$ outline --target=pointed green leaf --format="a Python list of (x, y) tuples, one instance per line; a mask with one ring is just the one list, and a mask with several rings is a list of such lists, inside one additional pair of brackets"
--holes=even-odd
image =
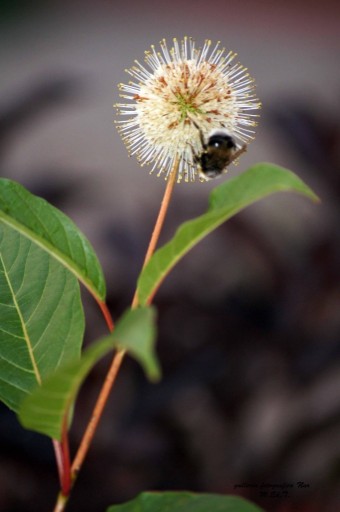
[(7, 179), (0, 179), (0, 223), (9, 226), (35, 244), (39, 246), (73, 273), (98, 300), (105, 300), (105, 282), (100, 264), (92, 247), (89, 242), (76, 226), (67, 216), (44, 200), (32, 194), (19, 184)]
[(124, 349), (136, 354), (136, 344), (144, 348), (144, 355), (139, 352), (136, 357), (140, 359), (148, 374), (154, 377), (158, 371), (158, 365), (153, 352), (153, 346), (155, 339), (155, 313), (153, 308), (140, 308), (127, 311), (117, 324), (114, 333), (92, 344), (83, 354), (80, 360), (76, 360), (66, 365), (50, 376), (28, 397), (23, 402), (19, 414), (19, 418), (24, 427), (37, 431), (55, 439), (60, 439), (64, 416), (74, 402), (81, 385), (92, 368), (98, 361), (102, 357), (114, 348)]
[(246, 500), (235, 496), (225, 496), (214, 494), (197, 494), (186, 492), (144, 492), (131, 501), (120, 505), (115, 505), (108, 508), (106, 512), (202, 512), (260, 512), (263, 510)]
[(119, 348), (126, 350), (143, 368), (146, 375), (151, 381), (155, 381), (159, 380), (161, 373), (159, 363), (155, 353), (155, 348), (154, 348), (156, 336), (155, 321), (155, 311), (151, 308), (139, 308), (123, 316), (119, 323), (116, 327), (114, 332), (114, 336), (117, 341)]
[(17, 412), (22, 399), (53, 370), (66, 361), (79, 356), (84, 330), (84, 319), (80, 295), (79, 284), (76, 278), (57, 261), (26, 237), (5, 224), (0, 224), (0, 399), (12, 409)]
[(176, 232), (173, 238), (156, 252), (141, 273), (139, 278), (137, 291), (140, 305), (146, 304), (153, 295), (165, 277), (181, 258), (202, 239), (227, 220), (241, 210), (255, 202), (275, 192), (284, 191), (293, 191), (302, 194), (315, 201), (319, 200), (314, 193), (303, 181), (290, 171), (272, 164), (262, 163), (254, 166), (244, 173), (225, 182), (213, 190), (210, 196), (209, 207), (206, 213), (194, 219), (184, 223)]

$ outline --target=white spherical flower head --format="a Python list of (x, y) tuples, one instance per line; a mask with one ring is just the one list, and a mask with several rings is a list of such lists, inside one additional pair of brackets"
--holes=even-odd
[(136, 155), (141, 164), (152, 164), (151, 172), (168, 177), (175, 164), (178, 163), (177, 181), (193, 181), (201, 176), (198, 166), (199, 157), (207, 148), (206, 142), (212, 130), (221, 129), (245, 143), (254, 138), (255, 114), (251, 112), (261, 107), (255, 95), (254, 81), (241, 64), (233, 62), (236, 56), (233, 52), (226, 53), (225, 48), (220, 48), (218, 42), (213, 48), (210, 41), (205, 41), (203, 48), (197, 49), (193, 40), (184, 38), (180, 43), (174, 38), (172, 48), (168, 49), (165, 39), (160, 44), (160, 53), (152, 46), (150, 51), (145, 52), (145, 60), (146, 66), (136, 61), (134, 66), (126, 71), (135, 79), (127, 84), (119, 84), (120, 96), (129, 102), (116, 105), (118, 114), (121, 118), (117, 123), (118, 129), (130, 153)]

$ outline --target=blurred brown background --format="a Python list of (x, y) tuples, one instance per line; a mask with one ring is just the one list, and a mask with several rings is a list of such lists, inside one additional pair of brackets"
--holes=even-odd
[[(108, 285), (108, 302), (115, 319), (128, 307), (165, 184), (130, 159), (113, 125), (113, 103), (118, 100), (116, 83), (129, 80), (124, 71), (152, 45), (164, 38), (191, 36), (201, 45), (206, 37), (238, 52), (239, 58), (255, 78), (263, 108), (256, 139), (233, 174), (260, 160), (272, 161), (296, 171), (323, 199), (318, 206), (292, 194), (276, 195), (246, 210), (203, 242), (181, 262), (155, 298), (159, 311), (159, 351), (164, 377), (159, 385), (149, 385), (136, 363), (127, 359), (68, 508), (70, 512), (104, 511), (108, 505), (130, 499), (143, 490), (187, 489), (202, 492), (237, 493), (253, 500), (269, 512), (334, 512), (340, 509), (340, 253), (339, 238), (340, 146), (339, 2), (326, 1), (207, 1), (195, 0), (164, 2), (67, 1), (31, 2), (11, 0), (0, 3), (0, 52), (1, 86), (0, 109), (0, 175), (17, 180), (70, 215), (92, 242), (104, 267)], [(50, 441), (21, 429), (12, 413), (0, 406), (0, 510), (6, 512), (36, 512), (52, 510), (57, 490), (57, 478)], [(177, 186), (162, 240), (169, 238), (179, 223), (205, 211), (208, 193), (216, 183)], [(109, 360), (98, 365), (80, 395), (71, 436), (72, 448), (76, 448)], [(88, 318), (86, 344), (105, 332), (105, 325), (91, 300), (84, 294)], [(289, 484), (288, 497), (281, 489), (273, 497), (263, 495), (262, 484)]]

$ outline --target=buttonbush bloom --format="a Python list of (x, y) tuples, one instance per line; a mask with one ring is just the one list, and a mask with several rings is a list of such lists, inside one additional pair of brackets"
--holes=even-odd
[(237, 54), (220, 47), (220, 42), (213, 46), (210, 40), (206, 40), (202, 48), (196, 48), (194, 40), (185, 37), (181, 42), (173, 39), (173, 45), (169, 50), (165, 39), (160, 42), (160, 52), (151, 45), (151, 50), (145, 52), (145, 65), (135, 60), (135, 65), (126, 71), (134, 79), (127, 84), (119, 84), (120, 95), (126, 102), (116, 104), (118, 116), (117, 126), (130, 154), (136, 155), (141, 165), (151, 164), (151, 173), (156, 170), (158, 175), (164, 175), (166, 179), (178, 160), (179, 164), (177, 180), (193, 181), (200, 176), (193, 155), (201, 153), (203, 149), (199, 134), (198, 126), (206, 138), (212, 129), (224, 128), (241, 141), (248, 143), (254, 136), (257, 114), (253, 112), (260, 108), (260, 103), (255, 94), (254, 82), (242, 65), (234, 60)]

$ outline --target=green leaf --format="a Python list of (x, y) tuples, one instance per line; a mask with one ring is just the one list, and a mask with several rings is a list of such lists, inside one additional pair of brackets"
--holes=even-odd
[(262, 509), (246, 500), (235, 496), (225, 496), (213, 494), (195, 494), (187, 492), (144, 492), (131, 501), (120, 505), (115, 505), (108, 508), (106, 512), (261, 512)]
[(142, 271), (138, 281), (137, 293), (140, 304), (145, 305), (153, 295), (165, 277), (181, 258), (202, 239), (231, 217), (249, 205), (275, 192), (284, 191), (293, 191), (302, 194), (315, 201), (319, 200), (314, 193), (303, 181), (290, 171), (272, 164), (262, 163), (254, 166), (244, 173), (225, 182), (212, 191), (209, 200), (209, 207), (206, 213), (183, 224), (176, 232), (173, 238), (156, 252)]
[(156, 381), (160, 379), (161, 373), (159, 363), (154, 348), (156, 336), (155, 319), (155, 310), (146, 307), (133, 310), (127, 314), (125, 314), (117, 325), (114, 332), (114, 336), (117, 341), (118, 347), (125, 350), (135, 359), (141, 364), (147, 377), (152, 381)]
[[(80, 360), (76, 360), (59, 369), (56, 373), (48, 377), (41, 386), (25, 399), (19, 413), (19, 418), (24, 427), (34, 430), (60, 441), (63, 419), (74, 402), (81, 386), (87, 375), (98, 360), (114, 348), (123, 349), (129, 351), (134, 355), (138, 352), (137, 358), (141, 361), (149, 376), (153, 378), (159, 375), (158, 364), (153, 352), (153, 346), (155, 339), (155, 312), (153, 308), (141, 308), (127, 311), (117, 324), (114, 333), (92, 344), (83, 354)], [(135, 345), (140, 345), (144, 350), (137, 350)]]
[(19, 184), (7, 179), (0, 179), (0, 224), (9, 226), (35, 244), (39, 246), (73, 273), (98, 300), (105, 300), (105, 283), (103, 274), (100, 264), (90, 243), (74, 224), (67, 216), (44, 200), (32, 194)]
[(0, 399), (9, 407), (17, 412), (21, 401), (53, 370), (67, 361), (79, 357), (84, 330), (84, 319), (80, 295), (79, 284), (76, 278), (57, 261), (29, 239), (5, 224), (0, 224)]

